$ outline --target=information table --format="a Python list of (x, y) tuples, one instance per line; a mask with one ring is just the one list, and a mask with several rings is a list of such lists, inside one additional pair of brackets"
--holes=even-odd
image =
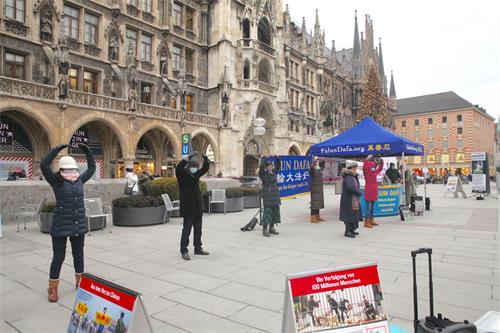
[[(394, 216), (399, 215), (399, 210), (401, 191), (401, 187), (398, 185), (387, 185), (385, 186), (379, 186), (378, 191), (378, 199), (375, 204), (374, 213), (374, 217)], [(362, 189), (361, 206), (363, 216), (365, 216), (365, 208), (364, 193), (364, 189)]]

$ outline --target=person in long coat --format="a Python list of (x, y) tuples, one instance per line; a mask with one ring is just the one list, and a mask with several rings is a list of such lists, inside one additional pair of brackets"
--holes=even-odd
[(195, 156), (197, 152), (193, 152), (187, 158), (182, 160), (176, 167), (176, 175), (180, 196), (180, 216), (183, 217), (183, 226), (180, 244), (180, 250), (183, 260), (191, 260), (188, 252), (189, 240), (191, 229), (194, 229), (194, 237), (193, 242), (195, 255), (207, 255), (210, 253), (203, 250), (201, 238), (202, 236), (202, 219), (203, 211), (202, 196), (199, 184), (199, 179), (208, 171), (210, 162), (207, 156), (203, 155), (203, 166), (199, 170), (199, 163)]
[(281, 222), (280, 213), (280, 208), (281, 202), (277, 178), (277, 174), (281, 168), (281, 161), (278, 156), (274, 156), (275, 160), (275, 166), (269, 159), (269, 157), (262, 157), (259, 169), (259, 174), (262, 184), (262, 197), (264, 209), (262, 217), (263, 231), (263, 236), (268, 237), (272, 234), (276, 235), (280, 234), (273, 227)]
[(320, 209), (324, 208), (324, 203), (323, 180), (323, 176), (319, 160), (315, 159), (311, 164), (310, 173), (310, 186), (311, 208), (311, 214), (310, 223), (318, 223), (325, 220), (320, 217)]
[(411, 202), (411, 196), (416, 195), (416, 190), (417, 192), (416, 186), (416, 182), (413, 176), (412, 175), (411, 170), (408, 168), (405, 172), (405, 204), (409, 205)]
[(359, 234), (355, 231), (358, 227), (358, 223), (363, 220), (362, 217), (360, 201), (361, 193), (357, 172), (358, 168), (358, 164), (355, 162), (348, 162), (345, 169), (342, 172), (343, 180), (342, 187), (342, 191), (340, 203), (340, 221), (344, 222), (345, 226), (345, 230), (344, 237), (353, 238)]
[(85, 234), (89, 231), (85, 214), (84, 195), (84, 185), (93, 175), (96, 169), (96, 165), (93, 153), (88, 146), (81, 144), (77, 147), (84, 151), (87, 159), (87, 170), (81, 174), (74, 158), (70, 156), (64, 156), (59, 159), (59, 171), (54, 173), (51, 168), (51, 164), (60, 151), (71, 146), (63, 144), (52, 149), (42, 160), (40, 165), (41, 171), (46, 180), (51, 186), (56, 199), (56, 205), (50, 233), (52, 240), (53, 256), (50, 268), (49, 278), (48, 297), (48, 302), (58, 302), (58, 294), (59, 276), (65, 258), (67, 239), (69, 238), (71, 244), (74, 264), (76, 285), (78, 287), (81, 275), (84, 271), (84, 242)]
[(378, 187), (377, 176), (383, 169), (383, 160), (379, 159), (375, 159), (372, 155), (369, 155), (363, 164), (363, 172), (365, 180), (365, 188), (364, 192), (365, 206), (365, 220), (364, 227), (371, 228), (378, 225), (374, 220), (374, 209), (375, 203), (378, 199)]

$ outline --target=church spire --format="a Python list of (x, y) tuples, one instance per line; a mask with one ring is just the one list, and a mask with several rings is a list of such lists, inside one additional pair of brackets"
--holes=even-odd
[(336, 53), (335, 40), (332, 40), (332, 46), (331, 53), (333, 65), (333, 68), (336, 68), (337, 62)]
[(393, 73), (391, 70), (391, 75), (390, 88), (389, 97), (396, 99), (394, 98), (396, 98), (396, 94), (394, 81), (393, 77)]
[(378, 61), (379, 69), (379, 73), (382, 80), (385, 75), (383, 59), (382, 48), (381, 42), (381, 38), (379, 38), (379, 46), (378, 50), (379, 50), (378, 58), (379, 62)]
[(360, 46), (359, 33), (357, 17), (357, 10), (355, 10), (355, 24), (354, 31), (353, 52), (353, 77), (355, 80), (361, 78), (361, 50)]
[(320, 32), (320, 25), (319, 20), (318, 9), (316, 9), (315, 12), (315, 27), (314, 25), (315, 30), (315, 34)]
[(301, 44), (302, 50), (307, 50), (308, 47), (307, 42), (307, 34), (305, 18), (304, 16), (302, 19), (302, 39)]

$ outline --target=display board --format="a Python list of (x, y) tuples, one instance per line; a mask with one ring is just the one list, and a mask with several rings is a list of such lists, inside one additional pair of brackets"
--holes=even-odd
[(447, 180), (444, 197), (445, 196), (446, 198), (446, 194), (451, 193), (455, 196), (453, 197), (458, 197), (458, 193), (462, 194), (463, 198), (467, 198), (467, 196), (464, 190), (461, 182), (458, 176), (449, 176)]
[(490, 193), (489, 182), (489, 177), (488, 154), (485, 152), (471, 152), (471, 158), (472, 182), (472, 193)]
[(152, 328), (149, 322), (140, 293), (128, 289), (88, 273), (84, 273), (81, 278), (68, 328), (67, 333), (94, 332), (125, 332), (129, 333), (138, 332), (152, 332)]
[[(280, 155), (281, 163), (281, 169), (277, 175), (278, 184), (281, 198), (293, 198), (308, 193), (310, 190), (309, 186), (310, 176), (311, 158), (310, 156)], [(274, 163), (276, 162), (272, 156), (269, 160)]]
[[(374, 217), (392, 216), (399, 215), (399, 209), (401, 193), (401, 187), (398, 185), (389, 185), (385, 186), (378, 186), (378, 199), (375, 203), (374, 212)], [(360, 200), (362, 212), (363, 216), (365, 216), (365, 210), (364, 189), (361, 189), (362, 195)]]
[(287, 275), (282, 327), (282, 332), (324, 332), (347, 333), (389, 333), (388, 318), (386, 311), (378, 272), (377, 265), (372, 263), (361, 265)]

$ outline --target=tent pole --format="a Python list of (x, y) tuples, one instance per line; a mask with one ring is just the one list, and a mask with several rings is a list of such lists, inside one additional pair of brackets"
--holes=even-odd
[(405, 176), (407, 165), (406, 165), (404, 152), (402, 152), (402, 162), (404, 167), (403, 168), (403, 184), (401, 193), (403, 193), (404, 194), (402, 200), (404, 205), (406, 205), (406, 192), (405, 194), (406, 188), (405, 184), (406, 186)]

